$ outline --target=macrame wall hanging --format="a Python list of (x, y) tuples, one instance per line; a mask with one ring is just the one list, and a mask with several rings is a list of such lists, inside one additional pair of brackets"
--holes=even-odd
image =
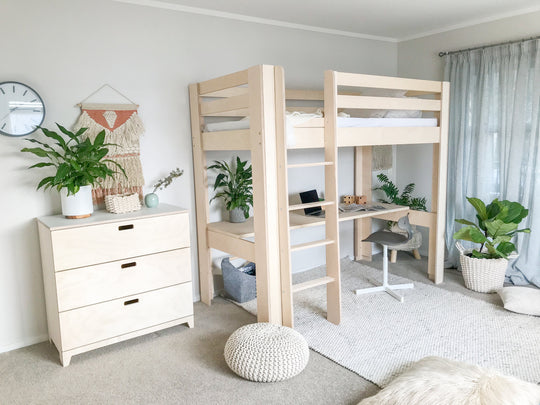
[(383, 145), (381, 146), (373, 146), (372, 153), (372, 170), (385, 170), (393, 168), (393, 150), (392, 145)]
[[(114, 178), (108, 178), (102, 181), (99, 187), (94, 187), (92, 192), (95, 204), (103, 203), (105, 195), (111, 195), (129, 193), (138, 193), (141, 198), (144, 181), (140, 158), (140, 148), (139, 139), (145, 129), (137, 112), (139, 106), (106, 83), (80, 103), (81, 114), (76, 123), (74, 130), (82, 128), (88, 128), (84, 135), (93, 141), (99, 132), (105, 130), (105, 142), (119, 145), (109, 147), (109, 154), (105, 157), (112, 160), (123, 166), (127, 177), (120, 172), (115, 174)], [(108, 87), (130, 102), (129, 104), (108, 104), (86, 103), (84, 102), (104, 88)], [(111, 169), (119, 171), (114, 165), (108, 164)]]

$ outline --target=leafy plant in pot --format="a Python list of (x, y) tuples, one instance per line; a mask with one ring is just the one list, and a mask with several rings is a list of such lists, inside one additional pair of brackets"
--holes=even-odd
[(214, 191), (219, 190), (210, 201), (217, 199), (223, 199), (230, 216), (230, 222), (244, 222), (249, 216), (249, 208), (253, 206), (252, 183), (252, 169), (251, 165), (248, 166), (247, 161), (243, 161), (237, 156), (234, 165), (230, 165), (225, 161), (214, 161), (214, 164), (207, 168), (218, 171), (214, 184)]
[[(460, 262), (466, 287), (472, 290), (480, 292), (494, 292), (503, 286), (509, 258), (518, 257), (512, 254), (516, 252), (516, 247), (511, 241), (518, 232), (530, 233), (530, 228), (518, 229), (518, 224), (528, 215), (528, 211), (519, 203), (506, 200), (500, 201), (496, 199), (486, 206), (480, 199), (467, 197), (468, 202), (473, 206), (476, 211), (477, 224), (465, 219), (459, 219), (455, 221), (466, 226), (454, 233), (453, 238), (458, 240), (456, 245), (461, 252)], [(462, 240), (480, 244), (480, 248), (467, 251), (458, 241)]]
[(83, 140), (82, 137), (88, 128), (81, 128), (75, 134), (57, 123), (58, 128), (68, 139), (55, 132), (39, 126), (45, 136), (55, 142), (52, 146), (37, 139), (26, 139), (26, 141), (39, 145), (35, 147), (21, 149), (21, 151), (33, 154), (46, 160), (35, 164), (29, 168), (55, 167), (56, 171), (54, 175), (43, 178), (38, 185), (37, 189), (42, 188), (55, 188), (60, 192), (62, 205), (62, 214), (68, 218), (81, 218), (90, 216), (93, 210), (91, 189), (94, 185), (99, 184), (100, 180), (112, 176), (117, 172), (109, 167), (106, 163), (110, 164), (126, 175), (124, 170), (117, 162), (105, 158), (109, 151), (108, 146), (117, 145), (104, 143), (105, 137), (105, 131), (101, 131), (96, 137), (93, 143), (89, 138)]

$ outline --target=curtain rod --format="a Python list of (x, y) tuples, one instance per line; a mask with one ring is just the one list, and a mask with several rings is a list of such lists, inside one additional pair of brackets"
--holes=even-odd
[(439, 52), (439, 57), (443, 57), (443, 56), (469, 51), (488, 48), (498, 46), (524, 42), (526, 41), (540, 39), (540, 36), (536, 36), (534, 37), (526, 38), (518, 40), (509, 41), (507, 42), (499, 43), (488, 45), (481, 46), (465, 49), (460, 50), (443, 52)]

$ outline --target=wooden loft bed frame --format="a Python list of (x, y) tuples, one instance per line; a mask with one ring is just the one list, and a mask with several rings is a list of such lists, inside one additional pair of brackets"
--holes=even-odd
[[(214, 294), (210, 250), (214, 248), (257, 263), (257, 297), (258, 321), (293, 326), (292, 292), (327, 283), (328, 320), (338, 325), (340, 318), (339, 236), (338, 221), (354, 219), (355, 259), (371, 260), (371, 244), (360, 241), (371, 232), (371, 217), (395, 220), (408, 211), (407, 207), (388, 206), (386, 211), (360, 215), (348, 214), (338, 216), (337, 185), (337, 147), (355, 147), (355, 193), (366, 195), (371, 199), (371, 154), (373, 145), (416, 144), (433, 144), (432, 212), (409, 211), (411, 223), (429, 228), (428, 276), (436, 283), (443, 282), (444, 236), (449, 83), (326, 71), (323, 91), (285, 90), (283, 69), (278, 66), (261, 65), (221, 77), (190, 85), (190, 97), (197, 218), (198, 247), (201, 296), (203, 302), (210, 304)], [(249, 150), (252, 156), (254, 207), (254, 216), (244, 224), (233, 224), (226, 222), (210, 223), (208, 212), (208, 183), (205, 152), (216, 150)], [(289, 207), (287, 187), (287, 168), (325, 166), (326, 219), (307, 217), (294, 212), (306, 208), (305, 203)], [(411, 127), (337, 128), (337, 112), (341, 109), (419, 110), (433, 112), (439, 123), (438, 127)], [(328, 276), (297, 286), (291, 285), (290, 251), (326, 245)], [(315, 118), (295, 128), (295, 145), (287, 147), (285, 132), (286, 100), (324, 100), (325, 118)], [(326, 239), (291, 248), (289, 244), (289, 230), (322, 224), (326, 225)], [(249, 129), (204, 132), (204, 117), (250, 117)], [(287, 149), (318, 148), (325, 147), (325, 162), (287, 165)], [(407, 95), (431, 95), (432, 99), (423, 99), (363, 96), (355, 89), (365, 87), (408, 91)], [(346, 87), (346, 91), (341, 91), (340, 86)]]

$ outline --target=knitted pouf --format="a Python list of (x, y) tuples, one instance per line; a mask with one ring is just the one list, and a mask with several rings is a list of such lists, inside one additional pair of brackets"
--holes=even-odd
[(300, 373), (308, 363), (309, 357), (309, 350), (307, 342), (301, 334), (290, 328), (267, 323), (256, 323), (243, 326), (234, 332), (229, 338), (225, 346), (224, 353), (226, 362), (233, 372), (246, 379), (258, 382), (274, 382), (286, 380)]

